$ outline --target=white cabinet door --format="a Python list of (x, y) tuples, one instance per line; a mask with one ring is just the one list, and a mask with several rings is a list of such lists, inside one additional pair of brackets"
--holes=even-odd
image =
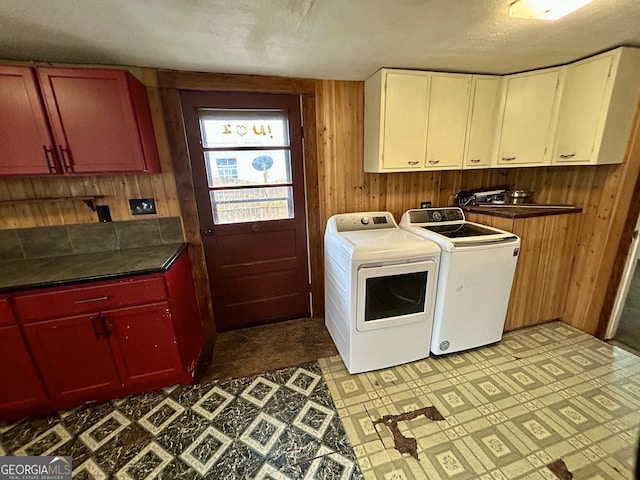
[(551, 146), (557, 113), (558, 88), (560, 83), (561, 73), (561, 68), (553, 68), (522, 74), (518, 74), (505, 77), (504, 105), (502, 115), (500, 139), (498, 149), (497, 167), (519, 166), (537, 166), (550, 164)]
[(567, 67), (567, 76), (562, 95), (554, 153), (552, 161), (553, 165), (588, 165), (621, 163), (624, 159), (627, 143), (631, 130), (640, 92), (640, 50), (622, 47), (573, 64)]
[(608, 55), (570, 66), (567, 70), (567, 76), (563, 90), (553, 162), (556, 163), (591, 162), (595, 141), (603, 119), (603, 111), (605, 95), (609, 83), (611, 66), (613, 59), (612, 55)]
[(493, 157), (492, 152), (495, 140), (497, 118), (499, 102), (499, 93), (502, 76), (480, 76), (474, 75), (472, 80), (471, 95), (471, 100), (467, 130), (467, 137), (463, 168), (467, 169), (478, 168), (489, 168)]
[(385, 170), (390, 169), (395, 170), (399, 169), (408, 170), (422, 168), (425, 156), (427, 129), (427, 120), (429, 77), (424, 74), (387, 73), (386, 80), (384, 111), (383, 138), (382, 166)]
[(455, 74), (442, 74), (432, 73), (430, 77), (430, 84), (428, 114), (427, 131), (426, 158), (425, 169), (429, 170), (438, 169), (457, 169), (462, 168), (469, 104), (469, 96), (471, 75)]

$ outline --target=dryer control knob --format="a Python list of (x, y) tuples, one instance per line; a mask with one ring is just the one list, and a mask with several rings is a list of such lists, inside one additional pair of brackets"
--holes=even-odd
[(361, 220), (360, 220), (363, 225), (368, 225), (369, 223), (369, 217), (365, 216), (366, 217), (362, 217)]

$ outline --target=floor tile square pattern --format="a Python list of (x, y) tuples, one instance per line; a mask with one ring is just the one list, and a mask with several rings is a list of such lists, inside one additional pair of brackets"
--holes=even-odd
[(211, 383), (172, 387), (99, 405), (85, 406), (37, 419), (20, 421), (10, 425), (0, 425), (0, 455), (72, 455), (74, 479), (195, 479), (358, 480), (363, 478), (317, 361), (299, 366), (238, 379), (219, 380)]
[[(556, 468), (559, 463), (577, 479), (633, 479), (640, 424), (640, 357), (608, 344), (559, 322), (552, 323), (507, 333), (500, 343), (460, 353), (430, 358), (388, 369), (352, 375), (347, 372), (339, 356), (320, 359), (322, 371), (365, 478), (387, 480), (434, 479), (530, 480), (563, 478)], [(445, 420), (433, 421), (423, 416), (397, 423), (402, 436), (416, 439), (418, 459), (397, 450), (392, 433), (387, 425), (375, 422), (385, 416), (410, 412), (428, 406), (435, 406)]]

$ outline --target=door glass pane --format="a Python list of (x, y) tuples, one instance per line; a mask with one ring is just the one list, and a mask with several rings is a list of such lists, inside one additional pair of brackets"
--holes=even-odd
[(215, 224), (222, 224), (294, 218), (293, 199), (293, 189), (290, 185), (282, 187), (248, 188), (209, 191)]
[(205, 162), (209, 187), (217, 187), (249, 185), (287, 184), (292, 182), (290, 157), (289, 150), (226, 150), (224, 151), (211, 151), (205, 152)]
[(418, 313), (423, 312), (425, 308), (425, 301), (428, 271), (371, 278), (366, 278), (365, 321), (369, 321)]
[(271, 146), (289, 146), (289, 138), (287, 112), (280, 110), (240, 110), (218, 109), (204, 109), (199, 111), (203, 148), (221, 148)]

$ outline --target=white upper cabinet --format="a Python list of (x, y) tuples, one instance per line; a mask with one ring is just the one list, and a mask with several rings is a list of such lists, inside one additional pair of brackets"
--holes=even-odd
[(640, 48), (621, 47), (568, 65), (503, 76), (476, 75), (393, 69), (381, 69), (365, 81), (364, 126), (364, 171), (381, 173), (457, 169), (613, 164), (623, 162), (640, 97)]
[(551, 157), (551, 152), (557, 114), (559, 97), (558, 93), (563, 75), (562, 68), (550, 68), (504, 77), (499, 139), (495, 166), (500, 167), (549, 165)]
[(427, 170), (440, 169), (462, 169), (468, 114), (471, 76), (454, 74), (434, 73), (430, 75), (430, 88), (427, 129), (426, 162), (424, 166)]
[(424, 162), (427, 131), (429, 79), (426, 74), (404, 73), (394, 73), (386, 74), (386, 83), (384, 109), (384, 118), (382, 142), (382, 161), (384, 169), (400, 169), (411, 168), (420, 169)]
[(499, 102), (499, 94), (502, 77), (496, 76), (473, 75), (472, 79), (470, 108), (468, 118), (466, 144), (463, 167), (464, 169), (487, 168), (491, 165), (493, 149), (496, 131), (496, 126)]
[(631, 129), (640, 94), (640, 50), (622, 47), (566, 66), (567, 74), (561, 101), (557, 132), (553, 154), (552, 163), (556, 165), (588, 165), (622, 163)]
[(466, 131), (471, 75), (382, 69), (365, 82), (364, 155), (364, 169), (368, 172), (389, 172), (462, 168)]

